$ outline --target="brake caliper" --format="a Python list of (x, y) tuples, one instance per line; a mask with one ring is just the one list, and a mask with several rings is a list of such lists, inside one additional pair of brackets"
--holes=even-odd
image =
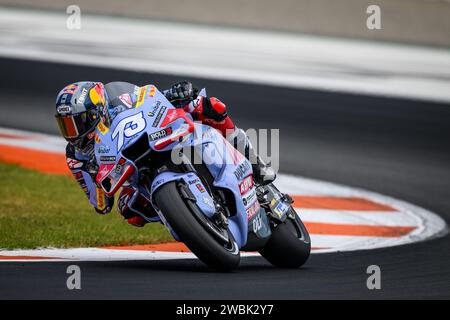
[(287, 194), (283, 194), (270, 184), (268, 185), (262, 185), (257, 188), (257, 194), (260, 204), (273, 219), (280, 222), (284, 222), (286, 220), (287, 214), (293, 201), (291, 197)]

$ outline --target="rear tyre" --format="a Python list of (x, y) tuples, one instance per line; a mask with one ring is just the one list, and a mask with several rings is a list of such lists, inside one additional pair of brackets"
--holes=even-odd
[(291, 207), (288, 215), (294, 213), (295, 221), (291, 218), (273, 228), (271, 237), (265, 247), (259, 253), (274, 266), (285, 268), (299, 268), (307, 261), (310, 255), (311, 247), (310, 237), (304, 225), (301, 220)]
[(208, 266), (217, 270), (224, 271), (230, 271), (238, 267), (240, 260), (240, 252), (238, 247), (229, 230), (227, 230), (230, 241), (228, 244), (221, 243), (210, 234), (205, 228), (189, 207), (185, 202), (190, 200), (184, 200), (180, 194), (176, 182), (170, 182), (160, 187), (156, 192), (154, 196), (155, 201), (170, 226), (178, 236), (196, 256)]

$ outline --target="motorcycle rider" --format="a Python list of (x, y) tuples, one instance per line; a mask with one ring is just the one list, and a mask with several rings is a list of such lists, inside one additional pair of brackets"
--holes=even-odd
[[(135, 105), (139, 87), (125, 82), (113, 82), (105, 85), (100, 82), (85, 81), (71, 84), (62, 89), (56, 98), (56, 119), (62, 135), (68, 142), (66, 149), (67, 164), (77, 182), (84, 191), (97, 212), (103, 214), (110, 212), (114, 203), (114, 198), (107, 196), (95, 181), (98, 169), (94, 154), (94, 148), (97, 126), (100, 130), (105, 130), (117, 114)], [(162, 93), (177, 108), (182, 108), (193, 116), (194, 120), (200, 121), (220, 131), (226, 139), (236, 146), (245, 146), (245, 156), (252, 160), (255, 182), (262, 184), (271, 183), (275, 178), (275, 173), (271, 167), (263, 162), (261, 158), (257, 155), (244, 131), (236, 127), (228, 115), (226, 105), (215, 97), (203, 97), (198, 95), (198, 91), (189, 81), (181, 81)], [(147, 221), (128, 207), (128, 202), (136, 191), (130, 186), (124, 185), (118, 199), (118, 210), (129, 223), (135, 226), (143, 226)], [(147, 216), (156, 216), (148, 201), (140, 194), (135, 203), (138, 207), (140, 212)]]

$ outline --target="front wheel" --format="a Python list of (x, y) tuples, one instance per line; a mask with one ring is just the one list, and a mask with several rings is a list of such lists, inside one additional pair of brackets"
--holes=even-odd
[(307, 261), (310, 255), (311, 247), (310, 237), (303, 223), (291, 206), (289, 214), (288, 215), (295, 217), (293, 218), (288, 217), (285, 222), (277, 225), (276, 227), (272, 228), (272, 235), (268, 242), (262, 250), (260, 250), (260, 254), (274, 266), (286, 268), (299, 268)]
[(184, 202), (193, 200), (184, 200), (181, 196), (176, 182), (170, 182), (160, 187), (156, 192), (154, 196), (155, 201), (170, 226), (177, 235), (196, 256), (206, 264), (215, 269), (223, 271), (229, 271), (237, 268), (240, 262), (240, 251), (230, 231), (228, 230), (222, 230), (228, 235), (229, 241), (221, 241), (218, 237), (214, 237), (214, 233), (210, 230), (211, 223), (199, 210), (194, 203), (187, 204)]

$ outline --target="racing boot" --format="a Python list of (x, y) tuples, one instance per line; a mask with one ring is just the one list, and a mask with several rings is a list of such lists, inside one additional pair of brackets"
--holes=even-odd
[(267, 163), (258, 155), (253, 147), (251, 142), (247, 135), (243, 130), (236, 127), (234, 131), (231, 134), (227, 135), (227, 140), (251, 162), (253, 171), (253, 176), (256, 183), (260, 185), (264, 185), (268, 184), (272, 182), (276, 179), (276, 174), (275, 170), (271, 167), (270, 163)]
[(151, 206), (149, 202), (142, 194), (138, 194), (136, 200), (132, 205), (133, 209), (129, 206), (131, 206), (130, 202), (136, 191), (134, 188), (126, 184), (122, 189), (118, 200), (117, 207), (119, 212), (127, 221), (131, 225), (138, 227), (142, 227), (148, 223), (142, 216), (136, 213), (136, 211), (147, 217), (152, 218), (157, 216), (157, 214)]

